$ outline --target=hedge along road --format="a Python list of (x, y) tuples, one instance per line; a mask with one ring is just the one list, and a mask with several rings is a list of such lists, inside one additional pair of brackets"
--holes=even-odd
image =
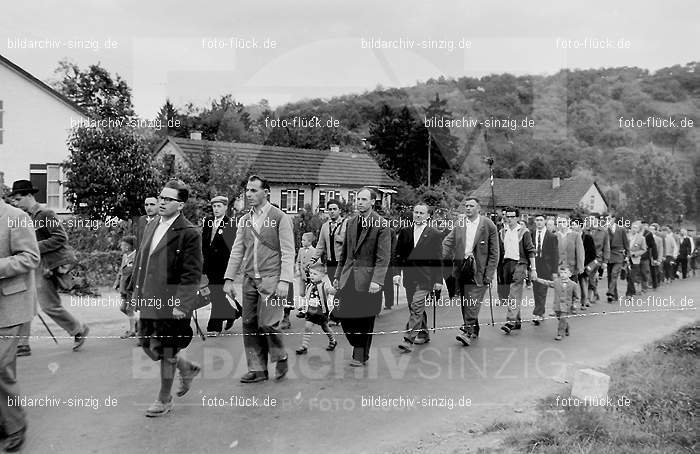
[[(158, 393), (158, 370), (132, 340), (117, 339), (125, 320), (114, 308), (74, 308), (77, 315), (93, 323), (92, 337), (78, 354), (70, 351), (71, 342), (57, 326), (51, 326), (61, 345), (55, 346), (40, 323), (35, 319), (32, 343), (33, 356), (18, 359), (18, 373), (22, 396), (45, 399), (33, 401), (44, 406), (26, 407), (30, 424), (26, 452), (164, 453), (223, 452), (309, 452), (318, 448), (330, 452), (382, 452), (399, 447), (409, 450), (425, 435), (453, 432), (457, 424), (487, 424), (492, 418), (509, 414), (562, 387), (577, 368), (601, 366), (623, 353), (630, 352), (699, 318), (696, 308), (670, 311), (660, 307), (598, 304), (585, 315), (571, 319), (571, 337), (555, 343), (556, 320), (548, 320), (537, 328), (526, 322), (523, 330), (506, 337), (498, 328), (505, 318), (505, 308), (495, 308), (496, 327), (483, 326), (479, 341), (464, 349), (455, 340), (456, 329), (440, 329), (432, 335), (431, 342), (403, 355), (396, 349), (402, 334), (375, 335), (369, 367), (360, 370), (347, 366), (352, 350), (342, 335), (338, 335), (339, 345), (333, 353), (326, 352), (327, 337), (319, 333), (313, 336), (309, 354), (298, 358), (293, 350), (300, 345), (303, 320), (292, 317), (292, 334), (285, 337), (291, 369), (285, 381), (242, 385), (237, 379), (247, 370), (238, 320), (231, 336), (192, 341), (186, 355), (204, 366), (187, 397), (175, 398), (175, 409), (166, 417), (150, 419), (143, 414)], [(700, 300), (697, 277), (643, 295), (680, 300), (685, 296)], [(374, 327), (379, 332), (400, 329), (408, 320), (405, 301), (396, 309), (382, 313)], [(462, 319), (458, 307), (438, 307), (438, 327), (459, 325)], [(488, 307), (482, 307), (481, 323), (488, 321)], [(200, 324), (206, 323), (208, 314), (200, 314)]]

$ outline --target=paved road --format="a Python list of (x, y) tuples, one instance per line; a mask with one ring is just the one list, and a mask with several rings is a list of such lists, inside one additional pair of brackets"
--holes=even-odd
[[(80, 353), (70, 352), (70, 339), (61, 339), (59, 347), (45, 337), (32, 340), (33, 356), (18, 359), (21, 390), (27, 396), (56, 398), (59, 406), (27, 408), (30, 430), (26, 453), (228, 453), (383, 452), (407, 445), (432, 432), (443, 433), (466, 421), (485, 424), (498, 415), (530, 404), (533, 399), (560, 389), (576, 368), (601, 365), (699, 318), (696, 309), (700, 300), (700, 278), (693, 278), (646, 294), (638, 306), (597, 304), (585, 315), (571, 320), (572, 336), (555, 343), (556, 320), (547, 320), (540, 328), (527, 324), (521, 332), (505, 337), (498, 328), (505, 316), (505, 308), (496, 308), (496, 327), (483, 326), (479, 342), (465, 349), (454, 340), (455, 329), (439, 329), (432, 337), (432, 342), (406, 356), (398, 353), (399, 334), (375, 335), (369, 367), (358, 370), (347, 366), (351, 350), (343, 337), (334, 353), (325, 352), (326, 336), (314, 336), (309, 355), (299, 358), (292, 353), (302, 340), (299, 333), (285, 338), (290, 354), (290, 373), (286, 381), (243, 385), (237, 380), (246, 370), (238, 321), (232, 337), (193, 341), (187, 352), (188, 357), (203, 364), (203, 375), (195, 381), (189, 395), (176, 400), (174, 411), (164, 418), (144, 418), (144, 410), (155, 398), (158, 388), (158, 372), (131, 340), (114, 339), (125, 324), (114, 308), (75, 308), (76, 312), (92, 323), (94, 336)], [(374, 329), (387, 332), (403, 326), (408, 316), (404, 303), (396, 309), (381, 314)], [(648, 298), (673, 298), (679, 310), (683, 296), (693, 298), (693, 309), (669, 311), (649, 304)], [(461, 319), (458, 307), (439, 307), (438, 327), (458, 325)], [(367, 407), (368, 397), (397, 398), (396, 406)], [(303, 332), (303, 321), (295, 318), (292, 332)], [(37, 320), (34, 335), (45, 336), (46, 332)], [(489, 307), (483, 307), (481, 321), (487, 322)]]

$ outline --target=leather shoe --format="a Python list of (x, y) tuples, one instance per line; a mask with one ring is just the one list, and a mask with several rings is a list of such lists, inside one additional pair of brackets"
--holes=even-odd
[(418, 337), (413, 341), (413, 344), (419, 345), (424, 344), (430, 342), (430, 338)]
[(245, 383), (252, 383), (264, 381), (268, 379), (268, 371), (250, 371), (240, 378), (240, 382)]
[(410, 344), (404, 343), (399, 345), (398, 344), (398, 349), (399, 349), (401, 353), (410, 353), (412, 350), (409, 345)]
[(352, 359), (349, 364), (352, 367), (363, 367), (367, 364), (366, 363), (358, 360)]
[(74, 342), (73, 351), (78, 351), (82, 346), (84, 344), (89, 332), (89, 326), (85, 325), (84, 326), (83, 331), (79, 333), (74, 336)]
[(4, 450), (7, 452), (16, 452), (20, 450), (24, 443), (27, 426), (26, 424), (23, 428), (11, 434), (7, 435), (5, 441)]
[(287, 374), (288, 370), (288, 362), (286, 357), (285, 359), (277, 361), (276, 366), (276, 374), (275, 379), (277, 380), (281, 380)]
[(467, 336), (463, 334), (460, 334), (456, 336), (456, 340), (457, 340), (462, 343), (463, 346), (469, 346), (471, 342)]
[(31, 354), (31, 349), (29, 345), (20, 345), (17, 347), (17, 351), (16, 356), (20, 357), (21, 356), (30, 356)]
[(188, 371), (184, 372), (180, 371), (180, 387), (176, 394), (179, 398), (183, 396), (189, 391), (192, 382), (195, 377), (200, 373), (201, 369), (199, 365), (192, 363), (192, 364)]

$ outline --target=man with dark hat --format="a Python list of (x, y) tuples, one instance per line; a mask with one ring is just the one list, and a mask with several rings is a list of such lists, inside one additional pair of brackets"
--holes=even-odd
[[(52, 210), (45, 208), (36, 201), (34, 195), (38, 190), (27, 180), (19, 180), (13, 183), (12, 190), (8, 196), (14, 206), (21, 209), (30, 215), (38, 242), (41, 258), (41, 263), (36, 273), (38, 299), (41, 309), (74, 338), (73, 350), (78, 351), (84, 343), (90, 328), (85, 324), (81, 323), (62, 306), (60, 296), (58, 292), (58, 280), (61, 274), (77, 262), (74, 254), (67, 244), (68, 236), (60, 221)], [(31, 321), (23, 325), (20, 333), (21, 337), (17, 352), (17, 356), (27, 356), (32, 353), (28, 343), (31, 327)]]
[(207, 328), (208, 336), (215, 336), (222, 332), (225, 323), (225, 329), (230, 329), (235, 319), (240, 316), (240, 312), (229, 303), (223, 290), (224, 276), (227, 267), (231, 249), (236, 237), (236, 229), (235, 222), (226, 215), (229, 199), (224, 196), (216, 196), (210, 200), (213, 216), (206, 217), (203, 222), (202, 240), (203, 266), (203, 273), (207, 276), (211, 293), (211, 312)]
[(27, 426), (26, 415), (19, 402), (21, 394), (17, 384), (16, 357), (20, 332), (25, 323), (30, 322), (36, 311), (36, 301), (35, 270), (40, 262), (40, 255), (35, 233), (28, 215), (19, 209), (8, 206), (0, 197), (0, 425), (2, 429), (3, 447), (6, 452), (18, 452), (24, 443)]

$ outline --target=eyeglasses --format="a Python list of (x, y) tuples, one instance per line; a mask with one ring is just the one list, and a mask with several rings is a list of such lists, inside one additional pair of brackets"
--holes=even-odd
[(163, 196), (159, 196), (158, 199), (160, 201), (164, 201), (167, 203), (174, 202), (172, 201), (179, 202), (181, 201), (178, 199)]

